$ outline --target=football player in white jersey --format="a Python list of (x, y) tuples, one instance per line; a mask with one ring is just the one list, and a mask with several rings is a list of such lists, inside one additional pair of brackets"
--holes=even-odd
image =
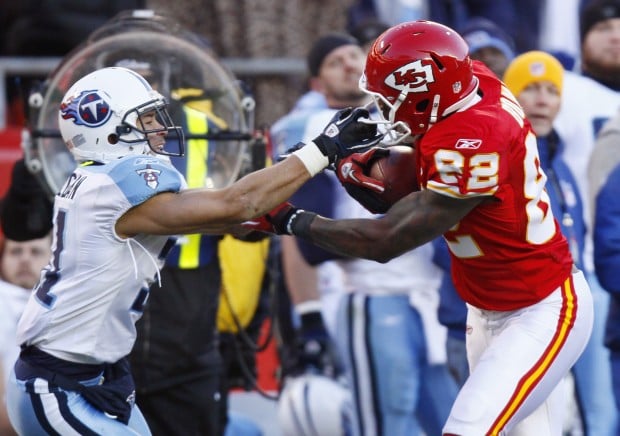
[[(338, 115), (329, 126), (332, 137), (323, 132), (311, 143), (276, 165), (253, 173), (222, 189), (187, 189), (185, 180), (165, 156), (182, 155), (182, 150), (167, 150), (165, 138), (168, 134), (178, 135), (180, 141), (171, 141), (183, 149), (182, 130), (170, 120), (163, 97), (141, 76), (125, 68), (111, 67), (95, 71), (78, 80), (65, 94), (59, 110), (59, 127), (63, 139), (79, 165), (55, 197), (53, 238), (51, 259), (29, 299), (18, 327), (17, 339), (22, 349), (7, 389), (9, 417), (18, 434), (151, 434), (134, 401), (134, 388), (126, 357), (134, 344), (136, 331), (134, 326), (148, 297), (149, 284), (158, 280), (160, 266), (170, 244), (170, 235), (189, 233), (220, 233), (242, 228), (237, 225), (267, 212), (287, 198), (308, 179), (350, 152), (352, 145), (365, 147), (377, 142), (376, 126), (369, 125), (361, 129), (356, 121), (369, 113), (360, 110)], [(374, 132), (375, 139), (356, 142), (356, 138), (368, 137)]]

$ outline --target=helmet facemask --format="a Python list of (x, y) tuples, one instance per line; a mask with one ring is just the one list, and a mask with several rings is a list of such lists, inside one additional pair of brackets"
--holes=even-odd
[[(129, 110), (123, 115), (121, 123), (116, 128), (117, 141), (129, 144), (148, 144), (148, 149), (144, 153), (168, 156), (184, 156), (184, 136), (182, 128), (174, 123), (167, 109), (167, 105), (163, 97), (155, 91), (152, 91), (154, 99)], [(166, 140), (161, 147), (151, 142), (154, 139), (148, 137), (162, 132), (165, 133)], [(160, 127), (147, 128), (152, 123), (151, 117), (155, 118), (156, 124)]]
[(407, 93), (403, 91), (393, 104), (388, 99), (379, 93), (368, 90), (366, 86), (366, 77), (364, 74), (360, 77), (359, 86), (362, 91), (371, 96), (380, 118), (377, 120), (371, 120), (370, 123), (374, 123), (378, 125), (379, 130), (385, 135), (381, 143), (387, 146), (391, 146), (403, 143), (411, 136), (411, 130), (405, 122), (401, 121), (395, 121), (396, 113)]

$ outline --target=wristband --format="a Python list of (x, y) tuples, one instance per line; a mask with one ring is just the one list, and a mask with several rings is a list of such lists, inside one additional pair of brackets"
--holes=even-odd
[(321, 312), (322, 304), (320, 300), (308, 300), (295, 305), (294, 307), (297, 314), (302, 315), (313, 312)]
[(298, 210), (291, 218), (287, 224), (287, 232), (292, 235), (298, 236), (302, 238), (311, 242), (312, 240), (311, 235), (310, 226), (312, 222), (317, 215), (316, 213), (304, 211), (305, 210)]
[(300, 159), (312, 177), (319, 173), (329, 165), (329, 158), (323, 154), (314, 142), (311, 142), (292, 153)]

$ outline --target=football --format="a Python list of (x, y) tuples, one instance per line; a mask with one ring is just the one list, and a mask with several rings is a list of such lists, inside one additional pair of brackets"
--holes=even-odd
[(369, 176), (384, 183), (385, 187), (385, 191), (379, 195), (382, 199), (390, 204), (393, 204), (411, 192), (419, 190), (414, 149), (410, 147), (401, 145), (397, 145), (388, 148), (390, 152), (388, 156), (381, 157), (372, 164), (369, 171)]

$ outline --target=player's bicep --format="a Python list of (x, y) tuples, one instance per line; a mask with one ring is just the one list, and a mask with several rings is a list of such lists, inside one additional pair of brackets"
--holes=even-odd
[(130, 237), (140, 233), (161, 235), (195, 233), (215, 233), (231, 224), (225, 221), (230, 203), (226, 201), (220, 191), (214, 190), (207, 195), (196, 190), (188, 190), (175, 193), (171, 192), (164, 192), (156, 195), (129, 210), (117, 220), (115, 229), (118, 235), (122, 237)]

